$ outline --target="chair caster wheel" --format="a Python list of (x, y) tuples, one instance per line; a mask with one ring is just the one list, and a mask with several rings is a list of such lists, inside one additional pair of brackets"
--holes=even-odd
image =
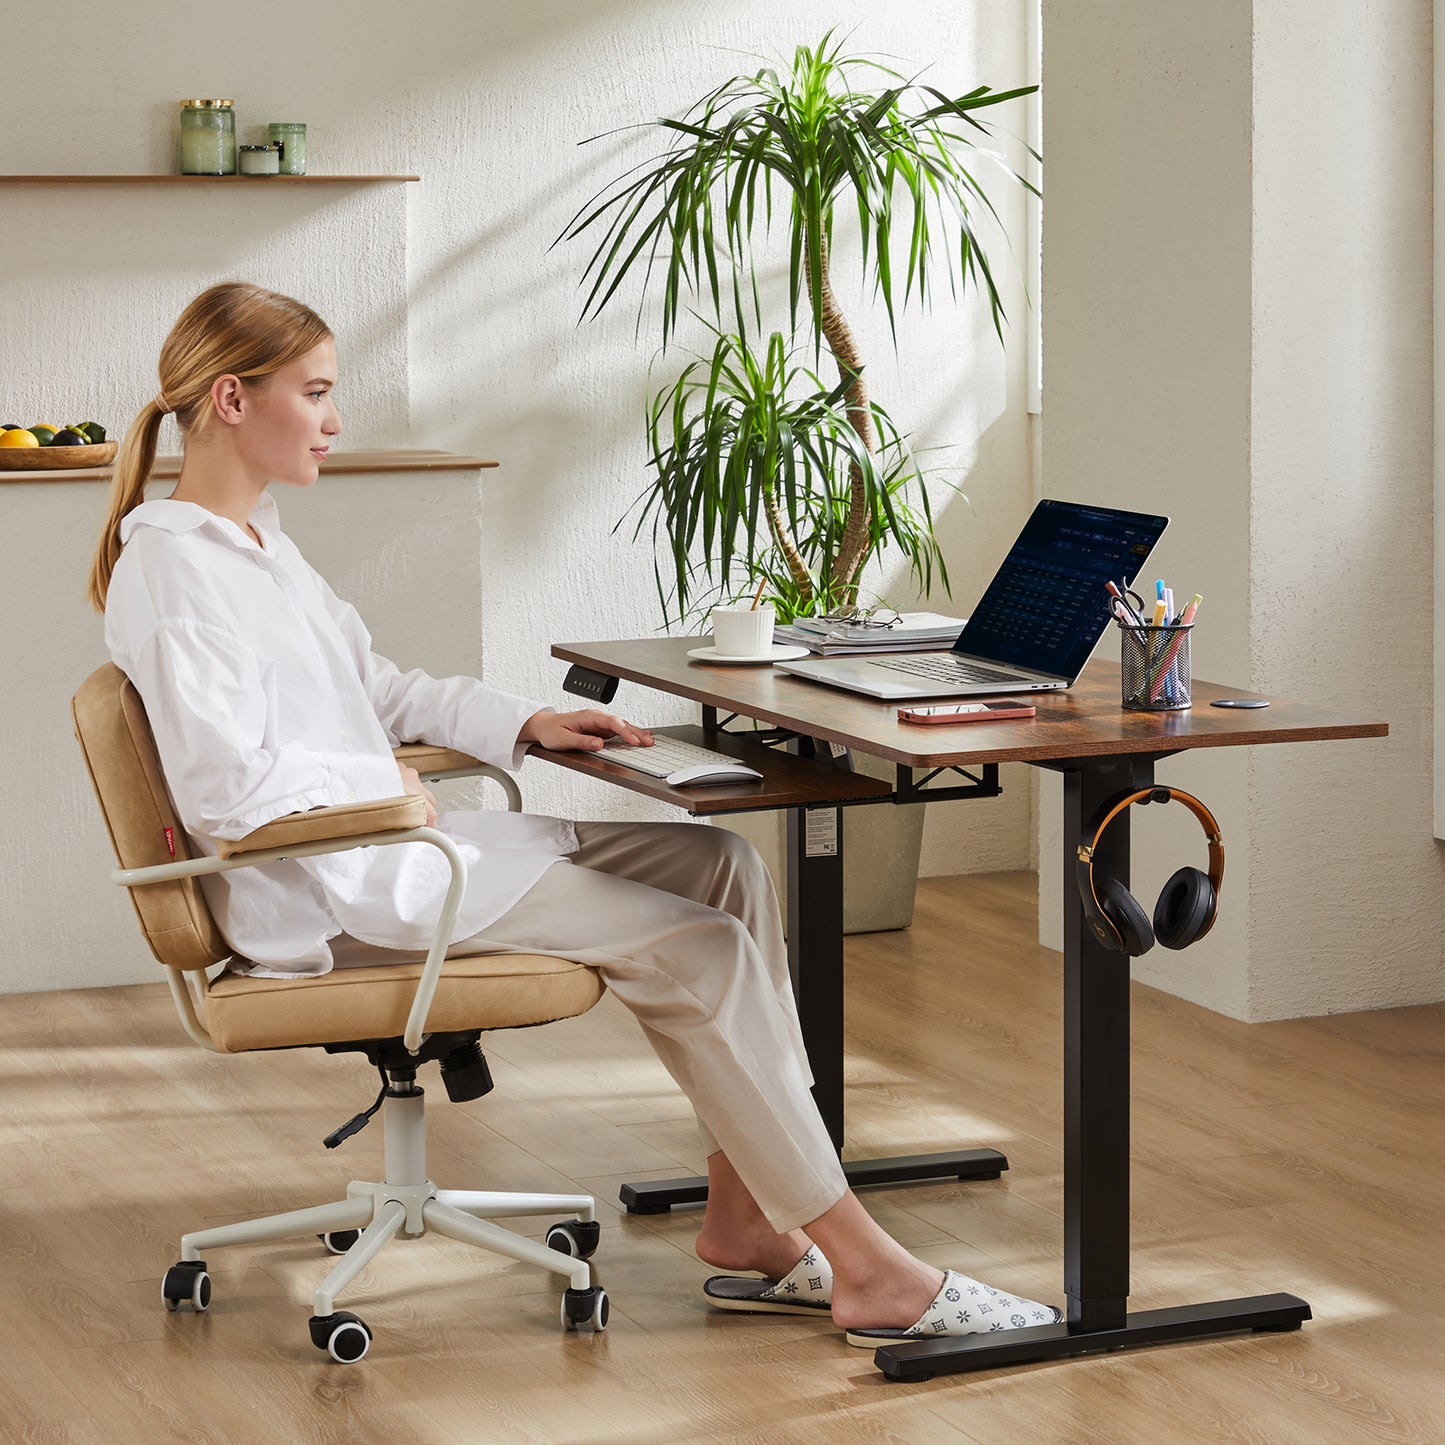
[(360, 1231), (355, 1229), (350, 1229), (321, 1233), (317, 1237), (332, 1254), (342, 1255), (346, 1254), (359, 1238)]
[(575, 1219), (556, 1223), (548, 1230), (545, 1241), (548, 1248), (573, 1258), (588, 1259), (596, 1252), (600, 1241), (600, 1224), (594, 1221), (586, 1222)]
[(610, 1310), (609, 1300), (604, 1289), (598, 1285), (583, 1289), (567, 1288), (564, 1293), (560, 1311), (562, 1324), (565, 1330), (584, 1330), (600, 1333), (607, 1328)]
[(314, 1316), (307, 1322), (313, 1344), (339, 1363), (357, 1363), (368, 1353), (373, 1334), (367, 1325), (355, 1314), (345, 1311), (338, 1311), (323, 1317)]
[(178, 1310), (182, 1302), (188, 1302), (197, 1313), (207, 1310), (211, 1301), (212, 1283), (204, 1261), (181, 1261), (167, 1270), (162, 1282), (161, 1296), (166, 1309), (173, 1312)]

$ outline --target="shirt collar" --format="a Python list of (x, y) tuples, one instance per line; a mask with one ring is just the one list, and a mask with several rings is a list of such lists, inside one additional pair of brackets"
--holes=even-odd
[[(121, 522), (120, 539), (123, 546), (140, 526), (152, 526), (180, 535), (209, 524), (228, 540), (256, 550), (256, 544), (248, 534), (229, 520), (193, 502), (164, 498), (144, 502), (127, 514)], [(279, 510), (269, 492), (263, 492), (248, 520), (269, 546), (280, 539)]]

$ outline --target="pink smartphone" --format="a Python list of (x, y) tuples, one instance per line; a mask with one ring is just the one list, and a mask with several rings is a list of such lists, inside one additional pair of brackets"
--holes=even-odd
[(1036, 706), (1014, 699), (899, 707), (897, 715), (899, 721), (927, 725), (955, 724), (976, 721), (1028, 718), (1036, 715)]

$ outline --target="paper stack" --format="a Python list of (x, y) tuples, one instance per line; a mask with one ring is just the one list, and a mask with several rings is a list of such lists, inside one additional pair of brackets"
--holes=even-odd
[(897, 624), (891, 627), (870, 626), (812, 617), (798, 617), (790, 624), (776, 626), (774, 636), (776, 642), (805, 646), (818, 655), (829, 656), (871, 653), (947, 650), (956, 641), (967, 620), (933, 613), (902, 613)]

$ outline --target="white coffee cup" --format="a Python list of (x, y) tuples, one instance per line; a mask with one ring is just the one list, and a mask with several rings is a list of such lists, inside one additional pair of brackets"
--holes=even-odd
[(764, 656), (772, 647), (775, 613), (771, 605), (760, 605), (755, 608), (748, 602), (715, 607), (711, 614), (715, 651), (722, 656)]

